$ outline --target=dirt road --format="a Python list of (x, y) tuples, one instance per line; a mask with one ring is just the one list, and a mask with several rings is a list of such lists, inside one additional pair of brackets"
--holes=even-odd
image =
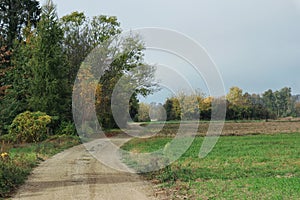
[[(33, 172), (26, 183), (21, 187), (13, 199), (36, 200), (51, 200), (60, 199), (65, 200), (69, 199), (88, 200), (96, 199), (111, 200), (136, 200), (156, 199), (153, 196), (154, 192), (150, 184), (140, 179), (138, 175), (132, 173), (124, 172), (110, 168), (100, 162), (91, 155), (88, 151), (98, 152), (102, 155), (108, 155), (109, 165), (114, 166), (125, 171), (129, 170), (120, 160), (119, 154), (116, 150), (111, 149), (111, 145), (107, 145), (109, 142), (103, 139), (99, 139), (85, 146), (82, 145), (74, 147), (56, 155), (50, 159), (40, 164)], [(119, 146), (129, 139), (112, 139), (113, 143)]]

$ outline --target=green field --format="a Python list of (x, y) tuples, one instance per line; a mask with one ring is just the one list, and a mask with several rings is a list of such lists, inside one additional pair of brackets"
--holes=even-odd
[[(196, 137), (193, 143), (186, 153), (178, 160), (169, 166), (159, 171), (142, 174), (147, 178), (151, 180), (160, 186), (165, 191), (170, 199), (276, 199), (300, 199), (300, 133), (292, 133), (288, 134), (259, 135), (237, 136), (227, 136), (221, 137), (213, 150), (206, 158), (202, 159), (198, 158), (199, 150), (204, 137)], [(147, 139), (134, 139), (125, 144), (122, 148), (134, 152), (151, 152), (160, 148), (163, 148), (165, 144), (173, 139), (169, 137), (155, 137)], [(133, 167), (135, 162), (127, 159), (125, 162)]]

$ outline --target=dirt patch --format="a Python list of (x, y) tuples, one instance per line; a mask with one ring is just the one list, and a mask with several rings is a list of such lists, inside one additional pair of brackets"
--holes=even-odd
[[(236, 135), (257, 134), (267, 134), (284, 133), (299, 132), (300, 130), (300, 122), (294, 122), (287, 121), (283, 122), (251, 122), (235, 123), (233, 122), (229, 123), (225, 123), (222, 133), (222, 135)], [(202, 134), (204, 133), (203, 131)]]
[[(225, 122), (222, 132), (222, 136), (231, 136), (235, 135), (238, 136), (245, 135), (262, 134), (266, 134), (287, 133), (300, 132), (300, 121), (270, 121), (268, 122), (261, 121), (257, 122)], [(177, 133), (180, 124), (165, 124), (162, 130), (160, 125), (151, 124), (153, 125), (149, 131), (153, 133), (157, 133), (156, 136), (167, 136), (174, 137)], [(196, 134), (201, 136), (205, 136), (208, 130), (209, 124), (208, 122), (200, 122), (198, 125), (193, 122), (189, 123), (185, 122), (180, 125), (186, 132), (197, 132)]]

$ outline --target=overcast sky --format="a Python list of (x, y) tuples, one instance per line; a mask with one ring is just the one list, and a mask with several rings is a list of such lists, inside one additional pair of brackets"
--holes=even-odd
[(238, 86), (244, 90), (253, 93), (261, 93), (270, 88), (275, 90), (287, 86), (292, 88), (293, 93), (300, 93), (300, 0), (185, 0), (117, 0), (97, 0), (93, 1), (81, 0), (53, 0), (57, 5), (58, 13), (60, 17), (73, 11), (83, 11), (87, 16), (91, 16), (103, 14), (117, 16), (120, 22), (123, 30), (133, 29), (141, 27), (158, 27), (172, 29), (181, 32), (194, 39), (205, 48), (218, 67), (224, 82), (226, 90), (232, 86)]

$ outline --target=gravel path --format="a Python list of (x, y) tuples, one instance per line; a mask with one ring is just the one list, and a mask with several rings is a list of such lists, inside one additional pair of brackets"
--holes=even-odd
[[(130, 170), (120, 161), (120, 157), (118, 152), (107, 143), (111, 143), (104, 139), (99, 139), (84, 146), (82, 145), (77, 146), (60, 153), (40, 164), (29, 177), (25, 184), (19, 189), (13, 199), (35, 200), (52, 200), (57, 199), (68, 200), (66, 199), (90, 200), (94, 199), (101, 200), (138, 200), (155, 199), (153, 195), (154, 193), (152, 186), (147, 182), (143, 181), (139, 176), (133, 173), (124, 172), (110, 168), (100, 162), (91, 155), (88, 150), (98, 152), (105, 156), (109, 165), (126, 171)], [(115, 145), (119, 146), (129, 140), (125, 138), (111, 139)]]

